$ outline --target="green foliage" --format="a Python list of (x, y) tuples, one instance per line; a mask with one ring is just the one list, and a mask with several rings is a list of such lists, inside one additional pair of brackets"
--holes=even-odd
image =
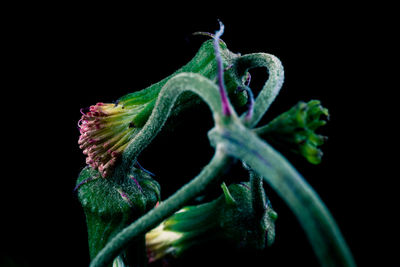
[[(283, 68), (278, 58), (265, 53), (242, 55), (231, 53), (225, 44), (217, 39), (215, 48), (212, 41), (205, 42), (192, 61), (170, 76), (146, 89), (122, 97), (117, 104), (127, 107), (138, 104), (139, 99), (147, 103), (135, 120), (140, 127), (124, 150), (114, 172), (107, 179), (99, 178), (99, 173), (91, 168), (85, 168), (78, 179), (79, 198), (86, 213), (92, 262), (90, 266), (106, 266), (116, 259), (116, 264), (125, 264), (123, 259), (129, 259), (127, 250), (134, 244), (134, 266), (144, 266), (146, 261), (139, 255), (143, 250), (145, 234), (165, 220), (162, 230), (183, 234), (178, 236), (169, 236), (179, 252), (203, 240), (221, 237), (243, 246), (261, 249), (265, 247), (265, 233), (268, 233), (267, 245), (272, 244), (275, 236), (275, 222), (277, 215), (270, 204), (262, 186), (262, 180), (271, 186), (290, 207), (303, 227), (322, 266), (355, 266), (352, 256), (332, 216), (314, 190), (283, 156), (257, 135), (263, 136), (269, 142), (289, 146), (313, 163), (319, 163), (322, 154), (318, 148), (325, 138), (313, 132), (326, 122), (320, 118), (328, 115), (328, 111), (322, 107), (318, 101), (302, 102), (266, 125), (257, 129), (252, 129), (260, 120), (278, 94), (283, 83)], [(152, 208), (159, 199), (159, 185), (145, 172), (131, 167), (139, 155), (161, 130), (168, 118), (184, 111), (182, 106), (195, 104), (198, 99), (204, 100), (211, 110), (215, 125), (209, 132), (210, 144), (215, 147), (215, 155), (199, 174), (156, 208)], [(214, 183), (236, 160), (243, 162), (249, 171), (250, 183), (233, 184), (228, 187), (223, 185), (224, 195), (214, 201), (197, 206), (188, 207), (177, 213), (189, 200), (206, 191), (208, 185)], [(268, 68), (269, 78), (255, 100), (252, 114), (249, 118), (239, 117), (234, 110), (235, 103), (244, 104), (246, 100), (244, 92), (238, 93), (237, 88), (243, 85), (248, 70), (258, 67)], [(217, 86), (215, 78), (223, 72), (226, 84)], [(230, 99), (223, 98), (225, 86)], [(215, 61), (222, 62), (223, 69), (219, 68)]]

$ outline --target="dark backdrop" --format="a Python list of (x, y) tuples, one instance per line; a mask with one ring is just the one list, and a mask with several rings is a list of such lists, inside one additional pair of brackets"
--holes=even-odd
[[(110, 102), (127, 93), (144, 88), (168, 75), (190, 60), (206, 37), (192, 36), (195, 31), (216, 32), (219, 18), (225, 25), (225, 32), (222, 38), (232, 51), (244, 54), (254, 52), (268, 52), (280, 58), (285, 68), (285, 82), (281, 92), (265, 117), (265, 122), (302, 100), (320, 99), (331, 114), (330, 121), (320, 132), (330, 137), (323, 147), (324, 155), (321, 165), (313, 166), (296, 155), (284, 154), (320, 195), (336, 219), (359, 265), (399, 266), (399, 261), (395, 256), (397, 236), (391, 203), (395, 202), (394, 175), (387, 167), (392, 161), (384, 149), (395, 145), (386, 115), (392, 112), (387, 99), (382, 103), (377, 96), (386, 92), (380, 77), (388, 42), (385, 38), (385, 20), (377, 17), (381, 12), (373, 7), (340, 5), (308, 6), (275, 5), (271, 3), (234, 5), (218, 7), (203, 4), (172, 8), (163, 7), (153, 3), (151, 8), (137, 7), (121, 7), (115, 10), (105, 6), (87, 6), (28, 7), (15, 9), (6, 27), (9, 63), (6, 74), (11, 82), (6, 86), (13, 96), (3, 98), (8, 106), (4, 116), (12, 122), (3, 129), (10, 135), (5, 142), (7, 158), (5, 169), (12, 171), (5, 177), (2, 189), (4, 220), (2, 244), (2, 265), (13, 264), (25, 266), (85, 266), (89, 263), (85, 219), (73, 190), (78, 173), (85, 165), (83, 156), (77, 145), (79, 133), (76, 126), (80, 116), (79, 109), (100, 102)], [(173, 135), (159, 136), (141, 156), (141, 164), (157, 174), (165, 198), (196, 175), (211, 157), (213, 150), (209, 147), (206, 133), (213, 123), (207, 109), (192, 115)], [(276, 241), (272, 247), (260, 252), (238, 250), (230, 251), (217, 246), (191, 252), (188, 256), (176, 262), (180, 266), (200, 266), (213, 261), (222, 266), (258, 266), (291, 266), (295, 265), (318, 266), (311, 248), (294, 216), (279, 197), (266, 186), (271, 202), (278, 213)], [(256, 92), (267, 77), (263, 71), (255, 70), (251, 86)]]

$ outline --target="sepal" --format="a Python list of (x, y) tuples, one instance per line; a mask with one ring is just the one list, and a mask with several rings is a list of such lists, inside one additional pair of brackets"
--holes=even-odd
[(215, 200), (204, 204), (185, 207), (164, 221), (158, 226), (146, 234), (146, 245), (148, 253), (149, 261), (152, 262), (169, 254), (175, 256), (179, 256), (188, 249), (196, 245), (203, 244), (212, 241), (227, 241), (239, 247), (244, 247), (262, 249), (267, 245), (272, 245), (275, 235), (275, 221), (277, 217), (276, 213), (272, 208), (264, 191), (265, 199), (263, 216), (256, 216), (254, 210), (252, 193), (249, 182), (248, 183), (233, 184), (228, 187), (222, 183), (223, 194)]

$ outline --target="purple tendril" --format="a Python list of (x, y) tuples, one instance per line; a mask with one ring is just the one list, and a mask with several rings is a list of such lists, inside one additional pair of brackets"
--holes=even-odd
[(246, 120), (250, 120), (251, 119), (253, 114), (254, 100), (254, 96), (251, 90), (248, 86), (244, 86), (246, 87), (242, 87), (239, 89), (246, 91), (246, 92), (248, 96), (249, 100), (246, 105), (248, 109), (247, 113), (245, 117)]
[(246, 91), (249, 100), (246, 104), (248, 110), (246, 115), (245, 118), (248, 121), (252, 118), (254, 105), (254, 95), (252, 91), (248, 86), (249, 86), (251, 80), (251, 76), (249, 72), (248, 75), (244, 84), (245, 86), (243, 87), (241, 86), (237, 89), (239, 92)]
[(218, 81), (219, 89), (221, 97), (223, 115), (227, 116), (231, 116), (231, 112), (228, 100), (224, 83), (224, 72), (222, 60), (220, 53), (220, 51), (219, 40), (222, 35), (224, 31), (224, 27), (223, 23), (219, 20), (220, 28), (215, 34), (214, 39), (214, 41), (215, 55), (217, 63)]

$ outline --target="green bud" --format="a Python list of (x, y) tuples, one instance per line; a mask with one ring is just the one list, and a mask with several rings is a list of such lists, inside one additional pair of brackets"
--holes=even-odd
[(188, 249), (196, 245), (212, 241), (225, 240), (238, 246), (251, 248), (262, 249), (267, 245), (272, 245), (275, 235), (275, 221), (278, 215), (273, 210), (264, 192), (264, 198), (262, 217), (255, 215), (260, 213), (254, 210), (252, 192), (249, 183), (233, 184), (228, 187), (224, 184), (222, 185), (223, 195), (215, 200), (201, 205), (185, 207), (167, 219), (158, 226), (146, 234), (146, 245), (150, 262), (154, 261), (168, 254), (178, 256)]
[(271, 245), (273, 243), (275, 235), (275, 221), (278, 215), (273, 210), (265, 193), (263, 198), (264, 202), (262, 205), (264, 209), (261, 217), (257, 216), (260, 212), (256, 210), (260, 205), (255, 206), (253, 202), (254, 195), (252, 196), (249, 182), (229, 186), (229, 191), (236, 202), (236, 206), (230, 205), (223, 205), (222, 207), (220, 219), (220, 225), (223, 230), (224, 237), (241, 247), (244, 247), (258, 249), (262, 249), (266, 246), (265, 242), (267, 239), (267, 245)]
[(154, 207), (160, 199), (160, 186), (149, 174), (144, 171), (133, 167), (126, 179), (115, 180), (102, 178), (99, 172), (89, 167), (85, 167), (82, 171), (77, 181), (78, 198), (84, 210), (86, 217), (88, 233), (90, 257), (93, 259), (112, 237), (139, 217)]
[(315, 131), (320, 127), (326, 124), (326, 122), (323, 117), (329, 118), (329, 113), (327, 109), (322, 107), (319, 100), (312, 100), (307, 103), (304, 102), (300, 102), (289, 110), (277, 117), (265, 126), (255, 129), (254, 131), (265, 139), (270, 143), (280, 148), (287, 149), (291, 151), (302, 155), (311, 163), (316, 164), (320, 164), (323, 153), (318, 147), (322, 145), (327, 138), (324, 136), (316, 134)]

